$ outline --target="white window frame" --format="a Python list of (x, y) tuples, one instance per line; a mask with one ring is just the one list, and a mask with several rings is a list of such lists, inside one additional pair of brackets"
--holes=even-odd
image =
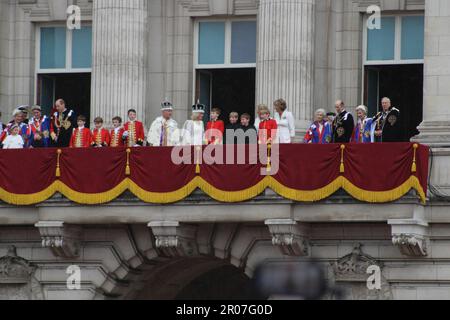
[(401, 60), (401, 51), (402, 19), (403, 17), (418, 16), (424, 16), (424, 13), (418, 13), (396, 14), (388, 14), (382, 13), (382, 17), (395, 17), (395, 37), (394, 60), (367, 60), (368, 30), (367, 25), (368, 15), (365, 15), (363, 21), (363, 66), (372, 65), (391, 65), (414, 64), (424, 64), (424, 59), (415, 59)]
[[(256, 68), (256, 63), (239, 63), (235, 64), (231, 63), (232, 35), (232, 22), (249, 21), (253, 21), (257, 22), (256, 17), (244, 17), (242, 18), (234, 18), (212, 19), (204, 18), (195, 20), (194, 27), (194, 67), (194, 71), (198, 69), (216, 69), (239, 68)], [(199, 64), (199, 26), (201, 22), (225, 22), (225, 43), (224, 64)]]
[[(53, 74), (76, 73), (91, 73), (93, 68), (72, 68), (72, 50), (73, 30), (68, 29), (65, 24), (40, 24), (36, 29), (36, 54), (35, 52), (36, 59), (35, 66), (36, 72), (35, 70), (36, 75), (43, 74)], [(41, 44), (41, 28), (50, 28), (52, 27), (59, 28), (64, 27), (66, 30), (66, 68), (62, 68), (42, 69), (40, 67), (41, 58), (40, 54)], [(82, 22), (82, 27), (92, 27), (92, 22)]]

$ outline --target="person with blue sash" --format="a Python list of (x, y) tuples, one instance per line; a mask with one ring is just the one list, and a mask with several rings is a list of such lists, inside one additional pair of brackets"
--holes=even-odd
[(50, 118), (42, 115), (42, 111), (41, 107), (36, 105), (37, 106), (33, 106), (32, 111), (33, 117), (29, 121), (29, 126), (31, 131), (33, 135), (33, 139), (30, 144), (33, 145), (36, 140), (41, 140), (42, 140), (42, 144), (38, 141), (36, 143), (45, 147), (50, 147)]
[(367, 117), (368, 110), (366, 106), (361, 105), (356, 108), (357, 118), (358, 118), (352, 138), (352, 142), (357, 143), (371, 143), (375, 142), (375, 129), (376, 125), (372, 118)]
[(306, 134), (304, 138), (304, 143), (311, 144), (326, 144), (331, 143), (332, 139), (332, 128), (329, 122), (325, 120), (326, 115), (326, 111), (323, 109), (318, 109), (315, 113), (315, 121), (311, 125)]

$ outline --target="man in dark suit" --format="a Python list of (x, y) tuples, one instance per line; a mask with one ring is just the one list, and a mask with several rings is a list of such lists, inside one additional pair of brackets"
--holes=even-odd
[(335, 106), (337, 115), (334, 120), (332, 125), (333, 135), (333, 143), (350, 143), (355, 124), (352, 114), (346, 111), (344, 102), (341, 100), (337, 100)]
[(378, 113), (374, 118), (374, 123), (376, 123), (375, 136), (375, 141), (378, 142), (388, 143), (391, 142), (399, 142), (403, 141), (400, 120), (400, 112), (398, 109), (391, 106), (391, 100), (386, 97), (382, 99), (382, 112)]

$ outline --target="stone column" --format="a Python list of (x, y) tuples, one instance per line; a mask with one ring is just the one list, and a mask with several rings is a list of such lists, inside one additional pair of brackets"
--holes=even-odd
[(432, 169), (430, 183), (434, 188), (429, 188), (430, 191), (437, 190), (441, 196), (446, 196), (450, 197), (450, 183), (449, 179), (450, 165), (450, 2), (447, 0), (425, 0), (425, 39), (424, 92), (423, 121), (419, 128), (420, 135), (412, 139), (433, 147)]
[(97, 116), (103, 117), (107, 125), (115, 115), (126, 118), (127, 109), (133, 108), (137, 110), (139, 119), (145, 120), (145, 111), (147, 91), (147, 25), (148, 13), (147, 8), (148, 0), (132, 0), (128, 1), (118, 0), (94, 0), (93, 5), (93, 50), (91, 108), (91, 121)]
[(284, 98), (287, 102), (289, 110), (293, 112), (296, 122), (297, 131), (301, 134), (310, 124), (313, 113), (314, 48), (315, 10), (315, 0), (260, 0), (258, 18), (258, 43), (257, 66), (257, 89), (256, 98), (257, 104), (263, 103), (272, 108), (273, 101), (279, 98)]
[(450, 5), (448, 0), (426, 0), (425, 17), (425, 44), (424, 87), (424, 104), (423, 108), (424, 116), (424, 122), (419, 126), (420, 135), (415, 140), (437, 147), (441, 146), (450, 147)]

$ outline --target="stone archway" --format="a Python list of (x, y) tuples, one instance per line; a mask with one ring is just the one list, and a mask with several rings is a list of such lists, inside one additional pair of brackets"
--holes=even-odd
[(236, 267), (225, 261), (216, 258), (208, 257), (197, 257), (172, 260), (165, 263), (149, 272), (137, 286), (135, 290), (125, 297), (125, 299), (152, 300), (203, 300), (207, 299), (222, 300), (226, 300), (231, 299), (235, 300), (252, 298), (250, 287), (250, 278), (245, 274), (243, 270)]

